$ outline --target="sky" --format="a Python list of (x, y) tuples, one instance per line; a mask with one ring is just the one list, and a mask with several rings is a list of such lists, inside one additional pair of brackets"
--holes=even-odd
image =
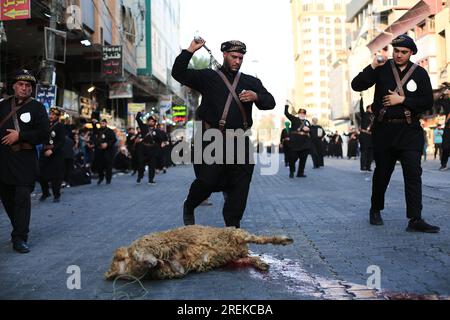
[[(220, 49), (221, 43), (230, 40), (239, 40), (247, 44), (247, 50), (241, 70), (244, 73), (258, 76), (266, 88), (275, 98), (277, 105), (276, 110), (277, 114), (283, 114), (285, 102), (294, 83), (293, 40), (292, 36), (290, 4), (290, 0), (180, 0), (180, 36), (181, 48), (186, 49), (196, 34), (206, 40), (206, 46), (210, 49), (217, 60), (222, 64), (223, 58)], [(208, 56), (206, 50), (202, 49), (195, 54)]]

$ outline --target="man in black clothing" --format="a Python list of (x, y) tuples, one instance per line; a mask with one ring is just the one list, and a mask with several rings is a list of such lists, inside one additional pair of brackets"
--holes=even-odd
[(285, 115), (291, 122), (291, 129), (289, 134), (289, 138), (290, 160), (289, 158), (290, 173), (289, 178), (294, 178), (295, 169), (295, 165), (298, 159), (299, 160), (299, 164), (297, 173), (297, 177), (307, 177), (304, 173), (305, 166), (309, 152), (310, 152), (311, 144), (309, 133), (310, 133), (310, 124), (308, 120), (306, 120), (306, 109), (299, 109), (298, 114), (300, 116), (296, 117), (288, 112), (289, 106), (285, 104)]
[(374, 120), (372, 111), (371, 105), (367, 106), (366, 110), (365, 112), (361, 103), (360, 105), (360, 109), (361, 125), (359, 137), (358, 137), (361, 149), (360, 166), (361, 171), (371, 171), (371, 166), (373, 159), (372, 134), (371, 127)]
[(127, 133), (126, 139), (126, 143), (127, 149), (131, 158), (131, 163), (132, 171), (133, 169), (132, 175), (136, 174), (138, 167), (137, 157), (135, 145), (136, 145), (136, 139), (138, 134), (136, 132), (135, 128), (128, 128)]
[(311, 154), (313, 162), (314, 168), (319, 168), (324, 166), (324, 150), (322, 141), (326, 134), (324, 129), (318, 124), (318, 118), (312, 118), (312, 124), (310, 128), (311, 144)]
[(363, 91), (375, 85), (375, 94), (372, 109), (375, 119), (372, 131), (372, 141), (376, 166), (373, 178), (372, 195), (370, 214), (370, 223), (374, 225), (383, 225), (380, 211), (384, 209), (384, 196), (397, 160), (401, 161), (405, 183), (406, 213), (409, 220), (407, 231), (413, 231), (433, 233), (439, 232), (439, 227), (427, 224), (421, 217), (422, 205), (421, 156), (424, 145), (424, 139), (423, 130), (419, 121), (420, 114), (431, 108), (433, 104), (433, 95), (430, 80), (426, 70), (410, 61), (410, 57), (417, 52), (417, 48), (413, 40), (406, 35), (402, 35), (393, 40), (392, 44), (394, 48), (393, 59), (378, 61), (376, 56), (372, 63), (354, 78), (352, 82), (352, 88), (356, 91)]
[(442, 147), (441, 166), (438, 170), (444, 171), (448, 169), (447, 167), (448, 161), (450, 154), (450, 113), (448, 114), (447, 114), (443, 135)]
[(135, 117), (140, 129), (140, 136), (135, 141), (140, 145), (136, 147), (136, 152), (138, 160), (138, 174), (137, 183), (140, 184), (144, 176), (145, 168), (148, 164), (148, 184), (152, 185), (156, 184), (154, 180), (155, 174), (157, 156), (160, 151), (160, 145), (162, 141), (162, 135), (159, 129), (156, 128), (156, 117), (150, 116), (147, 120), (147, 124), (144, 124), (141, 118), (142, 115), (139, 111)]
[(50, 195), (49, 188), (49, 184), (51, 181), (54, 202), (59, 202), (61, 193), (60, 191), (64, 175), (64, 154), (63, 154), (65, 142), (65, 132), (64, 125), (59, 121), (61, 112), (58, 108), (50, 108), (50, 113), (49, 117), (50, 123), (50, 133), (47, 141), (44, 143), (39, 160), (40, 172), (40, 177), (39, 181), (42, 189), (42, 195), (39, 201), (45, 201)]
[(289, 136), (290, 126), (290, 122), (286, 121), (285, 123), (285, 127), (282, 131), (281, 133), (280, 140), (281, 145), (284, 155), (284, 162), (286, 167), (290, 166), (289, 165), (289, 156), (290, 152), (289, 147)]
[[(276, 105), (273, 97), (263, 86), (259, 79), (239, 72), (246, 50), (246, 45), (239, 41), (229, 41), (222, 44), (221, 48), (224, 60), (223, 66), (218, 70), (205, 69), (201, 70), (188, 69), (188, 64), (194, 53), (205, 44), (204, 40), (197, 41), (194, 39), (187, 50), (183, 50), (176, 59), (172, 71), (172, 76), (181, 83), (202, 93), (202, 102), (197, 111), (198, 118), (203, 122), (203, 129), (216, 128), (223, 132), (227, 129), (249, 129), (252, 125), (252, 107), (254, 102), (259, 109), (266, 110), (273, 109)], [(224, 158), (222, 164), (218, 163), (209, 164), (203, 163), (199, 165), (195, 180), (192, 184), (183, 208), (184, 225), (195, 224), (194, 209), (214, 192), (224, 191), (227, 195), (223, 209), (223, 215), (226, 226), (232, 226), (239, 227), (246, 205), (252, 175), (254, 167), (249, 158), (254, 156), (245, 150), (237, 150), (234, 154), (234, 164), (227, 164)], [(245, 151), (246, 158), (244, 164), (236, 164), (236, 158)], [(230, 89), (226, 82), (234, 83), (235, 87)], [(246, 136), (246, 144), (249, 145), (249, 140)], [(206, 147), (207, 143), (203, 143), (202, 148)]]
[(28, 70), (19, 70), (12, 81), (14, 96), (3, 99), (0, 103), (0, 136), (1, 140), (0, 149), (0, 198), (12, 224), (13, 229), (11, 236), (14, 251), (27, 254), (30, 250), (27, 244), (31, 211), (31, 196), (37, 176), (38, 165), (35, 146), (44, 142), (48, 136), (49, 128), (49, 120), (44, 105), (30, 97), (36, 82), (34, 77)]
[(93, 131), (95, 138), (95, 160), (99, 176), (97, 184), (100, 185), (106, 176), (106, 184), (110, 184), (112, 179), (112, 172), (113, 162), (115, 150), (115, 144), (117, 139), (113, 130), (107, 127), (107, 120), (103, 119), (100, 123), (101, 125), (99, 129), (97, 127), (97, 120), (92, 118), (93, 124)]

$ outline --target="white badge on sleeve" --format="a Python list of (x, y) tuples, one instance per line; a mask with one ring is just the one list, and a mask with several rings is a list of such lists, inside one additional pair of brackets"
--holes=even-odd
[(25, 123), (29, 123), (31, 120), (31, 114), (28, 112), (24, 113), (23, 112), (20, 116), (20, 120)]
[(417, 85), (415, 81), (414, 80), (410, 80), (407, 85), (407, 87), (406, 87), (409, 92), (415, 92), (417, 89)]

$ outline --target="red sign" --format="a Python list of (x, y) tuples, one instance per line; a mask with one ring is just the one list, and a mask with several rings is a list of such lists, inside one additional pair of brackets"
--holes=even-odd
[(31, 4), (31, 0), (0, 0), (0, 21), (10, 20), (14, 20), (27, 19), (31, 18), (31, 10), (30, 6)]

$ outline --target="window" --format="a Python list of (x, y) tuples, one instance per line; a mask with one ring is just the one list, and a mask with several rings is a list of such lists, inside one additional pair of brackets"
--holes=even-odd
[(320, 96), (322, 98), (327, 98), (328, 97), (328, 93), (325, 91), (321, 91)]
[(336, 3), (335, 5), (334, 3), (334, 11), (340, 11), (341, 9), (342, 8), (340, 3)]
[(340, 39), (335, 39), (335, 46), (339, 47), (342, 46), (342, 40)]
[(324, 10), (324, 4), (323, 3), (319, 3), (318, 5), (317, 3), (317, 10), (322, 11)]
[(325, 66), (326, 64), (326, 60), (322, 60), (324, 59), (320, 60), (320, 64), (321, 66)]
[(383, 6), (397, 6), (398, 4), (398, 0), (383, 0)]
[(320, 70), (320, 75), (321, 77), (325, 77), (326, 75), (326, 71), (322, 70), (321, 72)]

